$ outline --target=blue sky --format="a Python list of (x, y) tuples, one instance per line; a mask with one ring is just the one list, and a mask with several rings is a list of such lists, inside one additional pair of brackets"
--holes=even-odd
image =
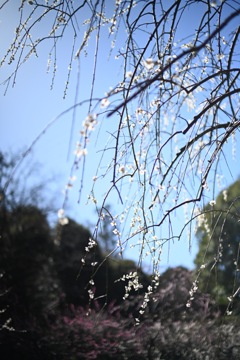
[[(18, 73), (15, 88), (10, 87), (4, 97), (5, 86), (1, 86), (0, 115), (0, 150), (14, 153), (27, 149), (48, 125), (53, 122), (32, 149), (32, 155), (34, 160), (42, 165), (39, 171), (39, 179), (43, 182), (53, 176), (54, 180), (50, 185), (54, 195), (54, 206), (61, 209), (64, 198), (63, 191), (71, 172), (74, 148), (79, 136), (79, 131), (88, 109), (88, 103), (78, 107), (74, 124), (73, 123), (73, 111), (69, 111), (62, 116), (57, 116), (74, 105), (78, 76), (80, 76), (81, 87), (79, 90), (78, 101), (82, 101), (88, 98), (90, 93), (91, 77), (93, 67), (94, 47), (94, 39), (89, 45), (89, 53), (87, 57), (82, 57), (80, 63), (80, 74), (78, 74), (77, 62), (73, 63), (73, 68), (68, 92), (66, 97), (63, 101), (64, 86), (67, 75), (67, 68), (69, 60), (67, 56), (71, 48), (66, 37), (59, 48), (57, 74), (53, 88), (51, 91), (52, 73), (46, 74), (49, 47), (44, 45), (37, 58), (31, 57), (27, 63), (23, 65)], [(87, 197), (91, 188), (89, 180), (94, 176), (101, 155), (101, 151), (108, 140), (110, 133), (114, 132), (116, 125), (113, 118), (105, 119), (105, 123), (99, 124), (95, 131), (96, 142), (92, 141), (85, 176), (84, 188), (80, 204), (78, 203), (79, 179), (76, 180), (76, 185), (69, 193), (69, 199), (66, 212), (68, 216), (72, 217), (85, 226), (94, 225), (96, 218), (93, 206), (86, 206)], [(100, 98), (104, 96), (104, 92), (117, 82), (119, 71), (119, 62), (108, 61), (108, 53), (104, 53), (104, 45), (100, 51), (100, 58), (98, 62), (97, 72), (98, 76), (96, 81), (95, 96)], [(196, 242), (192, 242), (192, 252), (188, 252), (189, 242), (182, 240), (180, 244), (169, 242), (167, 251), (163, 261), (163, 267), (182, 265), (189, 267), (193, 267), (193, 259), (197, 249)], [(0, 32), (5, 34), (1, 40), (0, 51), (1, 59), (13, 37), (13, 33), (16, 26), (18, 14), (12, 4), (8, 9), (8, 12), (0, 17)], [(222, 171), (225, 176), (224, 187), (233, 182), (240, 174), (238, 163), (239, 154), (238, 139), (237, 137), (236, 158), (232, 159), (232, 145), (228, 144), (225, 153), (232, 176), (228, 170), (226, 164), (222, 164)], [(2, 69), (0, 75), (0, 83), (6, 78), (11, 70), (6, 64)], [(100, 199), (103, 195), (104, 185), (104, 179), (97, 189), (97, 195)], [(125, 256), (137, 259), (139, 254), (128, 251)], [(74, 125), (73, 137), (71, 138), (72, 123)], [(68, 153), (70, 143), (70, 157)], [(195, 18), (191, 18), (192, 23)]]

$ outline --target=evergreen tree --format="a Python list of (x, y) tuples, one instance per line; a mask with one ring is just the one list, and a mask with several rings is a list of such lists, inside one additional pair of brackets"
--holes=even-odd
[(240, 241), (240, 180), (238, 180), (228, 188), (222, 191), (217, 197), (216, 202), (212, 201), (203, 209), (202, 222), (198, 229), (197, 234), (199, 241), (199, 250), (195, 259), (195, 264), (199, 267), (200, 271), (199, 283), (201, 289), (210, 293), (218, 300), (220, 304), (224, 304), (228, 303), (228, 298), (234, 297), (235, 301), (238, 297), (238, 289), (240, 284), (239, 271), (239, 265), (240, 261), (239, 257)]

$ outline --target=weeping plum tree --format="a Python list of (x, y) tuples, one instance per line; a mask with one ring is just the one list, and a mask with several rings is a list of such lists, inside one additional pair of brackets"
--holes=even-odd
[[(115, 252), (123, 255), (126, 248), (139, 251), (139, 264), (149, 258), (153, 274), (153, 283), (145, 297), (143, 309), (159, 278), (159, 269), (163, 252), (170, 242), (189, 237), (189, 248), (205, 205), (214, 198), (216, 182), (227, 168), (226, 152), (231, 139), (234, 153), (240, 124), (239, 115), (239, 36), (240, 2), (236, 0), (206, 0), (198, 1), (186, 0), (166, 1), (158, 0), (74, 1), (70, 0), (22, 1), (18, 3), (7, 0), (0, 7), (1, 12), (11, 9), (19, 13), (19, 20), (16, 25), (15, 36), (1, 62), (1, 66), (9, 67), (10, 71), (4, 83), (6, 93), (17, 83), (18, 75), (23, 67), (27, 67), (30, 58), (46, 52), (48, 63), (47, 71), (52, 74), (51, 89), (59, 75), (58, 66), (64, 59), (66, 76), (63, 97), (67, 96), (72, 83), (77, 84), (73, 106), (53, 120), (47, 127), (67, 113), (72, 115), (72, 130), (77, 119), (81, 119), (80, 133), (72, 161), (72, 170), (65, 197), (73, 186), (73, 176), (80, 177), (79, 202), (83, 207), (82, 195), (86, 184), (90, 181), (86, 176), (86, 169), (93, 166), (92, 158), (98, 161), (87, 203), (96, 205), (98, 216), (94, 237), (98, 238), (102, 222), (109, 221), (116, 240)], [(126, 288), (126, 296), (132, 288), (139, 289), (137, 273), (128, 274), (129, 284)], [(63, 207), (59, 213), (59, 219), (62, 224), (66, 223)], [(107, 204), (115, 204), (110, 214)], [(111, 77), (111, 84), (106, 80), (109, 72)], [(84, 69), (91, 62), (91, 71)], [(33, 141), (29, 151), (40, 137)]]

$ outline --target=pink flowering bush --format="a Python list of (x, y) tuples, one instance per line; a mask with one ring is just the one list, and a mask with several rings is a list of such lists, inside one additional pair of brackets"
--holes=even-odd
[(145, 359), (146, 355), (142, 341), (138, 333), (138, 329), (133, 327), (129, 328), (130, 319), (121, 319), (113, 307), (112, 311), (116, 314), (113, 316), (109, 307), (109, 311), (93, 310), (87, 312), (85, 308), (71, 306), (67, 314), (61, 317), (59, 316), (56, 321), (52, 326), (47, 336), (41, 341), (50, 344), (51, 352), (57, 354), (57, 359), (66, 359), (70, 360), (81, 359), (133, 359)]

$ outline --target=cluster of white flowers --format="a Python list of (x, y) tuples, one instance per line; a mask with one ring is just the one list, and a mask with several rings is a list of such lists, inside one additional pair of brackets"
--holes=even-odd
[(151, 58), (147, 58), (144, 62), (143, 60), (143, 65), (145, 66), (147, 70), (152, 70), (154, 68), (155, 64), (154, 60)]
[(186, 43), (182, 45), (181, 46), (182, 49), (189, 49), (193, 47), (193, 43), (191, 42), (187, 43)]
[(88, 291), (89, 299), (92, 300), (94, 299), (94, 293), (90, 288)]
[(133, 75), (132, 71), (127, 71), (125, 75), (127, 79), (128, 78), (131, 78)]
[(134, 216), (131, 221), (130, 226), (131, 227), (135, 227), (137, 223), (140, 224), (141, 224), (142, 220), (143, 219), (139, 216)]
[(227, 201), (228, 194), (226, 189), (222, 191), (224, 192), (223, 193), (222, 192), (223, 196), (224, 201)]
[(216, 201), (215, 200), (211, 200), (209, 203), (210, 207), (211, 205), (212, 207), (216, 205)]
[(117, 228), (116, 228), (112, 231), (114, 235), (120, 236), (121, 234)]
[[(97, 247), (97, 242), (91, 238), (89, 238), (89, 240), (88, 244), (85, 248), (86, 253), (84, 257), (81, 260), (82, 264), (85, 265), (86, 263), (86, 259), (87, 253), (89, 253), (91, 249), (93, 249), (96, 245)], [(93, 267), (97, 265), (99, 263), (95, 262), (91, 262), (91, 266), (93, 266)], [(89, 284), (93, 285), (93, 280), (90, 280)]]
[(210, 236), (211, 231), (208, 220), (204, 212), (203, 214), (200, 209), (197, 209), (194, 213), (196, 216), (196, 220), (195, 233), (197, 232), (198, 228), (204, 228), (204, 231), (205, 229), (207, 235)]
[(0, 328), (0, 330), (7, 329), (5, 330), (12, 331), (17, 331), (11, 326), (10, 325), (11, 321), (12, 323), (12, 319), (10, 318), (8, 318), (5, 322)]
[(93, 262), (92, 261), (91, 266), (95, 267), (98, 263), (99, 262)]
[(92, 278), (89, 282), (90, 285), (94, 286), (95, 284), (93, 279)]
[(206, 55), (203, 59), (203, 63), (208, 64), (209, 62), (209, 57)]
[(217, 54), (216, 56), (217, 60), (221, 60), (226, 56), (223, 54)]
[(108, 99), (109, 98), (104, 98), (103, 100), (102, 98), (101, 105), (102, 108), (108, 107), (110, 103)]
[(115, 7), (114, 14), (111, 20), (117, 18), (115, 17), (120, 18), (120, 15), (123, 15), (125, 13), (129, 13), (130, 8), (131, 10), (137, 5), (137, 1), (131, 1), (128, 6), (120, 6), (122, 2), (122, 0), (115, 0)]
[(74, 153), (79, 160), (82, 157), (87, 155), (87, 149), (86, 147), (84, 148), (83, 149), (81, 143), (77, 142), (76, 148), (74, 152)]
[(85, 251), (87, 252), (91, 251), (89, 250), (91, 249), (97, 245), (96, 241), (91, 238), (89, 238), (89, 242), (87, 247), (85, 247)]
[(68, 218), (65, 216), (65, 212), (63, 208), (62, 208), (58, 210), (58, 218), (59, 224), (63, 226), (68, 224), (69, 222)]
[(154, 279), (152, 281), (154, 290), (156, 290), (159, 285), (160, 274), (158, 270), (157, 269), (155, 270)]
[[(139, 313), (141, 315), (143, 315), (145, 311), (146, 307), (147, 307), (150, 300), (150, 295), (153, 294), (153, 289), (151, 285), (149, 285), (146, 292), (145, 291), (143, 302), (140, 308)], [(138, 323), (139, 322), (136, 322), (136, 326)]]
[(124, 300), (128, 298), (131, 290), (133, 290), (137, 291), (143, 287), (141, 283), (139, 282), (139, 278), (137, 272), (130, 272), (130, 273), (125, 275), (115, 282), (120, 281), (124, 281), (128, 280), (128, 283), (126, 287), (125, 285), (125, 293), (123, 297)]
[(186, 307), (191, 307), (191, 304), (194, 299), (194, 294), (197, 292), (198, 288), (198, 282), (196, 279), (193, 283), (191, 290), (189, 291), (190, 297), (188, 301), (187, 302)]
[(88, 131), (92, 131), (94, 130), (96, 125), (97, 125), (97, 116), (96, 114), (92, 115), (93, 114), (88, 114), (88, 115), (85, 119), (82, 124), (83, 128), (80, 133), (81, 135), (86, 136), (86, 135)]

